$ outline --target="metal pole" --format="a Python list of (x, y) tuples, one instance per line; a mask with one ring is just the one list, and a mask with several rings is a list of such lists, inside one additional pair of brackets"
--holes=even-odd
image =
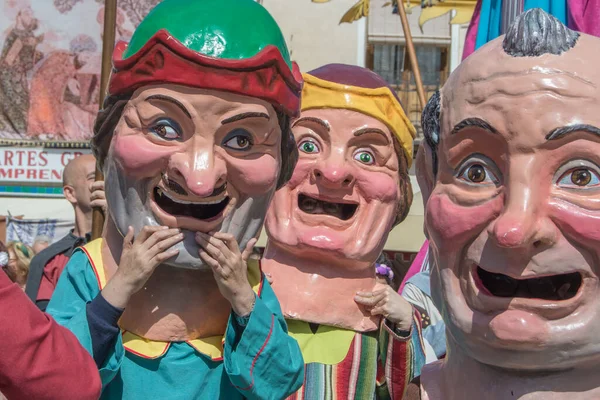
[[(112, 68), (112, 54), (114, 49), (116, 32), (117, 4), (117, 0), (105, 0), (104, 20), (103, 41), (102, 64), (99, 101), (100, 110), (102, 109)], [(92, 238), (95, 239), (101, 236), (104, 224), (104, 216), (101, 209), (94, 208), (92, 218)], [(104, 180), (103, 173), (97, 165), (95, 175), (95, 180), (98, 181)]]
[(421, 109), (424, 109), (426, 102), (425, 94), (423, 86), (419, 67), (413, 42), (409, 24), (404, 6), (403, 1), (399, 0), (398, 9), (403, 29), (408, 53), (416, 85), (418, 97), (421, 104)]

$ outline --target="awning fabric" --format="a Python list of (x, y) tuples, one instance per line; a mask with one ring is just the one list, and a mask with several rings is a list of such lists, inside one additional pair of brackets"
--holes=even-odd
[[(420, 6), (422, 9), (419, 21), (421, 28), (427, 21), (441, 16), (453, 10), (457, 12), (451, 20), (451, 24), (463, 24), (467, 23), (471, 20), (477, 0), (407, 0), (403, 2), (408, 12), (414, 7)], [(341, 18), (340, 23), (351, 23), (369, 15), (370, 9), (370, 0), (360, 0), (350, 8)], [(397, 7), (397, 0), (393, 0), (384, 4), (386, 6)], [(312, 0), (313, 3), (326, 3), (332, 0)]]
[(423, 7), (419, 19), (419, 24), (421, 27), (428, 21), (446, 14), (454, 10), (457, 12), (450, 22), (452, 24), (464, 24), (469, 23), (473, 15), (474, 10), (477, 0), (470, 0), (438, 1), (436, 0), (430, 1), (410, 0), (410, 5), (406, 8), (409, 10), (417, 5)]

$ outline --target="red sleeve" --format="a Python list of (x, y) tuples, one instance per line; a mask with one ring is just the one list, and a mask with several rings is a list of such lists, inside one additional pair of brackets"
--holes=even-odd
[(24, 399), (57, 400), (55, 399), (77, 400), (98, 399), (101, 391), (101, 383), (99, 373), (93, 359), (85, 349), (81, 347), (77, 339), (71, 332), (57, 324), (51, 317), (38, 310), (17, 285), (13, 284), (4, 273), (0, 272), (0, 391), (9, 398)]
[(43, 300), (50, 300), (61, 274), (69, 260), (69, 258), (63, 254), (59, 254), (50, 260), (46, 265), (44, 269), (39, 288), (37, 298), (38, 301)]

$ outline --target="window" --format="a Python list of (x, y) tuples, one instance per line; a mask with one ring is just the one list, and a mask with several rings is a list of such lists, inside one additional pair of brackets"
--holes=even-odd
[[(371, 43), (368, 48), (367, 59), (367, 66), (386, 80), (392, 88), (396, 90), (404, 108), (417, 130), (418, 138), (422, 138), (422, 132), (420, 124), (421, 114), (421, 109), (411, 68), (409, 57), (404, 45), (400, 44), (380, 43)], [(449, 48), (444, 46), (426, 45), (414, 45), (426, 97), (428, 98), (445, 83), (448, 75), (448, 58)]]

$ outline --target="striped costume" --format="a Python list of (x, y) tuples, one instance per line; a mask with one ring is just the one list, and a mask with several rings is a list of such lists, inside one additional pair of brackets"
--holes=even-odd
[[(405, 388), (418, 373), (425, 362), (420, 323), (415, 314), (411, 335), (407, 338), (401, 338), (391, 331), (385, 323), (381, 323), (381, 328), (378, 332), (360, 333), (321, 325), (313, 334), (308, 323), (301, 321), (287, 320), (290, 335), (298, 340), (305, 360), (305, 376), (303, 385), (300, 390), (287, 399), (291, 400), (402, 399)], [(328, 336), (324, 340), (319, 336)]]

